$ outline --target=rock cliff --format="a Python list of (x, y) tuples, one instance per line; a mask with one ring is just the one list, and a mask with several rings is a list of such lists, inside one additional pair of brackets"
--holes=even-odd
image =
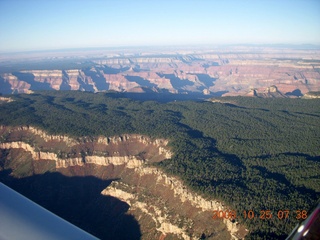
[[(145, 202), (138, 201), (137, 196), (128, 192), (121, 190), (120, 183), (116, 182), (116, 183), (101, 192), (101, 194), (106, 195), (110, 195), (119, 199), (129, 204), (131, 209), (133, 210), (137, 208), (141, 210), (145, 214), (149, 215), (156, 224), (156, 229), (164, 235), (171, 233), (177, 235), (183, 239), (192, 239), (185, 231), (185, 230), (173, 224), (166, 218), (166, 214), (164, 214), (162, 210), (157, 207), (157, 206), (144, 203)], [(124, 185), (125, 184), (121, 184), (123, 189)], [(126, 186), (127, 188), (130, 187)]]
[(173, 93), (195, 93), (211, 94), (224, 92), (228, 95), (246, 95), (252, 89), (265, 89), (273, 85), (277, 87), (279, 93), (278, 97), (297, 90), (304, 94), (310, 91), (320, 91), (319, 56), (319, 50), (312, 50), (264, 49), (250, 49), (234, 49), (232, 54), (230, 50), (218, 51), (195, 51), (187, 53), (183, 51), (155, 56), (151, 54), (140, 52), (139, 56), (131, 55), (125, 55), (111, 56), (104, 59), (92, 59), (92, 68), (73, 68), (66, 70), (22, 70), (18, 72), (9, 72), (0, 74), (0, 83), (8, 87), (0, 90), (4, 93), (29, 93), (35, 90), (49, 89), (54, 90), (75, 90), (99, 92), (110, 90), (125, 92), (136, 92), (138, 88), (146, 88), (154, 92), (160, 89)]
[(24, 150), (28, 152), (32, 155), (32, 159), (36, 161), (47, 160), (54, 161), (56, 168), (65, 168), (73, 166), (82, 166), (85, 164), (93, 164), (105, 166), (111, 165), (121, 165), (125, 164), (129, 168), (133, 168), (141, 166), (145, 160), (141, 160), (134, 156), (112, 156), (108, 157), (96, 156), (88, 156), (80, 158), (70, 158), (62, 159), (58, 157), (56, 153), (47, 152), (35, 151), (35, 149), (28, 144), (23, 142), (11, 142), (9, 143), (0, 143), (0, 149), (20, 149)]
[[(27, 174), (35, 174), (47, 171), (55, 171), (74, 176), (81, 175), (95, 175), (100, 172), (99, 167), (103, 167), (102, 171), (108, 170), (100, 176), (107, 178), (119, 178), (100, 193), (117, 198), (125, 202), (130, 206), (128, 213), (133, 215), (139, 222), (142, 227), (142, 239), (149, 239), (158, 236), (163, 237), (171, 235), (176, 239), (189, 239), (200, 238), (204, 234), (210, 239), (242, 239), (246, 233), (244, 227), (237, 223), (229, 220), (212, 220), (212, 210), (227, 210), (223, 203), (210, 199), (206, 199), (190, 191), (177, 177), (169, 176), (158, 168), (150, 166), (150, 163), (172, 158), (172, 153), (168, 147), (168, 140), (162, 139), (152, 139), (146, 136), (135, 134), (127, 134), (111, 137), (84, 137), (76, 139), (63, 135), (51, 135), (42, 130), (29, 126), (12, 127), (6, 126), (0, 126), (0, 149), (6, 153), (5, 163), (0, 166), (5, 169), (12, 169), (12, 176), (21, 177)], [(82, 174), (80, 168), (86, 168)], [(20, 158), (22, 151), (24, 157)]]
[[(194, 237), (201, 237), (196, 233), (190, 234), (190, 229), (197, 229), (199, 228), (198, 224), (206, 224), (203, 222), (199, 221), (196, 225), (192, 218), (191, 212), (204, 213), (211, 214), (213, 210), (228, 210), (224, 204), (218, 201), (205, 199), (202, 197), (193, 193), (178, 179), (172, 176), (168, 176), (162, 171), (153, 167), (140, 166), (133, 169), (135, 175), (139, 177), (139, 181), (134, 185), (144, 189), (140, 195), (140, 199), (143, 194), (157, 198), (161, 198), (165, 201), (161, 203), (155, 201), (147, 204), (139, 202), (139, 197), (131, 192), (136, 192), (135, 188), (129, 186), (135, 181), (130, 178), (122, 178), (122, 182), (115, 182), (109, 187), (102, 191), (102, 194), (116, 197), (126, 202), (134, 209), (138, 208), (151, 216), (157, 224), (157, 229), (165, 235), (169, 233), (173, 233), (185, 239), (191, 239)], [(241, 231), (247, 231), (236, 222), (225, 219), (223, 221), (231, 235), (232, 239), (240, 239), (244, 236), (238, 233)], [(171, 204), (165, 204), (171, 201), (178, 202), (180, 205), (180, 209), (175, 209), (168, 212), (160, 209), (169, 209)], [(177, 225), (174, 220), (177, 216), (181, 219), (183, 219), (184, 224)], [(143, 181), (143, 179), (154, 179), (152, 185), (145, 181), (145, 183), (138, 183)], [(204, 221), (211, 221), (214, 226), (214, 220), (205, 217)], [(159, 195), (160, 191), (165, 191), (167, 196)], [(181, 208), (188, 208), (188, 212), (184, 212)], [(152, 187), (153, 191), (147, 191)]]

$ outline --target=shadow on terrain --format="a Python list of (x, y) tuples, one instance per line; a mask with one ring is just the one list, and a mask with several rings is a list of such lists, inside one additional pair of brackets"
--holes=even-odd
[(200, 82), (201, 82), (208, 88), (214, 86), (214, 82), (218, 79), (216, 78), (212, 78), (207, 74), (195, 74), (198, 78)]
[(283, 154), (283, 155), (290, 156), (299, 156), (307, 158), (305, 159), (307, 160), (316, 162), (320, 162), (320, 156), (316, 156), (314, 157), (307, 154), (301, 153), (294, 153), (290, 152), (286, 152), (284, 153)]
[(132, 70), (135, 72), (144, 72), (151, 71), (149, 69), (145, 68), (144, 69), (140, 67), (141, 66), (136, 64), (134, 68), (133, 66)]
[(280, 110), (280, 112), (287, 114), (287, 115), (296, 117), (294, 114), (304, 115), (309, 116), (316, 117), (320, 117), (320, 115), (316, 114), (307, 113), (301, 112), (290, 112), (286, 110)]
[(218, 92), (213, 92), (210, 94), (214, 97), (222, 97), (222, 95), (229, 92), (230, 91), (216, 91)]
[(287, 180), (287, 178), (282, 174), (277, 173), (269, 171), (267, 168), (259, 166), (252, 167), (256, 169), (262, 174), (260, 175), (266, 178), (273, 179), (286, 185), (289, 186), (291, 185), (291, 182)]
[(109, 83), (107, 83), (105, 78), (104, 77), (101, 73), (94, 71), (89, 70), (91, 69), (85, 69), (82, 71), (86, 74), (84, 75), (91, 77), (96, 86), (99, 91), (105, 91), (109, 89)]
[(246, 109), (253, 110), (251, 109), (263, 111), (266, 112), (270, 112), (270, 110), (262, 108), (251, 107), (247, 107), (234, 104), (230, 103), (222, 103), (229, 107), (237, 108), (242, 109)]
[(194, 83), (188, 80), (183, 80), (177, 77), (173, 74), (159, 74), (159, 73), (157, 74), (161, 77), (164, 77), (170, 80), (171, 84), (174, 87), (172, 88), (178, 89), (182, 89), (183, 91), (183, 87), (188, 86), (193, 86), (194, 84)]
[(141, 86), (144, 87), (144, 86), (146, 87), (150, 87), (150, 88), (158, 86), (154, 84), (149, 82), (149, 81), (142, 78), (143, 77), (135, 76), (125, 76), (126, 79), (131, 82), (135, 82)]
[(60, 87), (60, 90), (71, 90), (71, 86), (67, 83), (69, 83), (69, 77), (64, 69), (62, 72), (63, 75), (62, 80), (63, 80)]
[(286, 96), (292, 96), (299, 97), (303, 96), (303, 95), (300, 89), (295, 89), (294, 91), (285, 93)]
[(320, 115), (316, 114), (312, 114), (300, 112), (294, 112), (297, 114), (303, 115), (316, 117), (320, 117)]
[[(313, 198), (315, 199), (317, 198), (317, 194), (314, 190), (306, 188), (307, 187), (301, 186), (296, 186), (289, 181), (284, 174), (278, 173), (273, 172), (268, 170), (267, 168), (260, 166), (253, 166), (253, 168), (257, 169), (265, 179), (273, 179), (278, 182), (281, 183), (285, 184), (289, 189), (295, 189), (302, 195), (310, 195), (312, 199)], [(278, 155), (293, 156), (301, 156), (306, 157), (306, 160), (314, 161), (319, 162), (320, 158), (318, 157), (313, 157), (306, 154), (298, 153), (283, 153)], [(267, 160), (267, 159), (273, 157), (270, 155), (259, 156), (258, 158)]]
[(3, 94), (11, 94), (12, 92), (11, 85), (1, 77), (0, 78), (0, 93)]
[(217, 154), (225, 159), (225, 161), (231, 165), (236, 166), (237, 166), (239, 172), (240, 172), (246, 168), (243, 163), (241, 159), (236, 155), (234, 154), (230, 154), (222, 152), (216, 148), (216, 141), (214, 138), (208, 137), (204, 137), (202, 132), (197, 130), (193, 129), (186, 125), (181, 123), (176, 123), (183, 127), (187, 129), (187, 132), (190, 137), (194, 139), (199, 139), (204, 140), (207, 144), (207, 146), (211, 146), (207, 149), (209, 150), (213, 153)]
[(80, 90), (92, 92), (94, 92), (94, 89), (92, 85), (88, 84), (88, 82), (84, 82), (83, 79), (82, 80), (79, 76), (77, 79), (77, 80), (80, 86)]
[(203, 101), (212, 97), (212, 95), (204, 95), (201, 93), (180, 94), (164, 93), (154, 93), (156, 92), (148, 93), (141, 93), (119, 92), (115, 92), (113, 93), (107, 93), (108, 98), (109, 97), (116, 98), (127, 98), (140, 101), (156, 101), (158, 102), (165, 103), (177, 101)]
[[(282, 156), (280, 155), (289, 156), (296, 156), (305, 157), (306, 159), (307, 160), (316, 162), (320, 162), (320, 156), (311, 156), (307, 154), (295, 152), (296, 153), (292, 152), (285, 152), (283, 153), (282, 153), (274, 155), (275, 156)], [(257, 158), (263, 159), (267, 159), (272, 157), (272, 155), (263, 155), (261, 156), (257, 156)]]
[(36, 175), (18, 179), (10, 176), (11, 170), (5, 170), (0, 173), (0, 181), (20, 193), (52, 212), (88, 232), (101, 239), (140, 239), (141, 235), (140, 226), (133, 216), (125, 214), (129, 208), (129, 205), (113, 197), (100, 195), (101, 191), (110, 184), (113, 180), (102, 180), (93, 176), (79, 177), (67, 177), (57, 172), (47, 172), (41, 175)]
[(109, 67), (105, 65), (102, 69), (105, 74), (117, 74), (123, 72), (124, 72), (130, 69), (129, 67), (117, 68), (115, 68)]
[(219, 63), (217, 62), (213, 62), (211, 63), (206, 63), (202, 65), (202, 67), (207, 68), (211, 66), (219, 66)]
[(33, 74), (29, 73), (13, 72), (12, 75), (16, 76), (18, 79), (28, 83), (31, 85), (30, 88), (30, 90), (52, 90), (52, 89), (49, 83), (35, 81), (34, 76)]

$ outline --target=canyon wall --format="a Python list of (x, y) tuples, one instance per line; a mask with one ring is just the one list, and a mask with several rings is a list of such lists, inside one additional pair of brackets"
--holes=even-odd
[[(175, 53), (154, 57), (156, 56), (140, 53), (140, 57), (132, 56), (120, 56), (96, 60), (92, 58), (93, 66), (86, 68), (76, 68), (65, 70), (25, 70), (18, 72), (9, 72), (0, 74), (0, 82), (4, 87), (0, 92), (5, 93), (30, 93), (35, 90), (76, 90), (98, 92), (111, 90), (122, 92), (159, 92), (163, 91), (174, 93), (197, 93), (222, 95), (223, 94), (231, 96), (237, 95), (250, 96), (252, 89), (262, 93), (271, 86), (276, 86), (280, 94), (276, 97), (299, 97), (311, 91), (320, 91), (320, 50), (305, 50), (271, 49), (259, 50), (257, 54), (251, 50), (235, 49), (234, 53), (222, 52), (194, 52), (189, 54)], [(260, 97), (268, 97), (268, 94), (261, 94)]]
[[(165, 235), (169, 233), (173, 233), (185, 239), (191, 239), (187, 225), (190, 228), (198, 228), (197, 224), (205, 225), (205, 223), (200, 221), (196, 224), (195, 224), (190, 213), (194, 211), (200, 214), (200, 212), (209, 213), (211, 218), (213, 210), (229, 210), (222, 202), (206, 199), (192, 192), (177, 178), (173, 176), (169, 176), (159, 169), (152, 167), (138, 167), (133, 169), (135, 175), (138, 176), (139, 180), (136, 184), (139, 188), (148, 189), (153, 189), (153, 191), (148, 191), (147, 195), (152, 195), (156, 198), (163, 198), (166, 203), (172, 201), (177, 202), (181, 205), (180, 208), (187, 208), (189, 212), (184, 212), (180, 209), (168, 213), (162, 209), (170, 208), (169, 204), (162, 204), (158, 202), (150, 202), (147, 208), (144, 203), (140, 202), (138, 197), (131, 193), (134, 190), (128, 185), (135, 181), (133, 179), (122, 178), (121, 182), (115, 182), (103, 191), (102, 194), (116, 197), (128, 203), (133, 208), (138, 208), (152, 216), (158, 227), (157, 229)], [(243, 232), (247, 233), (247, 230), (237, 222), (226, 219), (222, 219), (231, 235), (230, 239), (241, 239), (243, 236)], [(178, 217), (183, 219), (186, 224), (184, 226), (180, 227), (173, 223), (173, 219)], [(208, 218), (203, 218), (202, 221), (209, 222), (213, 225), (215, 220)], [(147, 181), (144, 183), (140, 183), (144, 179), (153, 179), (152, 187)], [(162, 191), (154, 189), (165, 189), (166, 194), (162, 196), (158, 193)], [(168, 197), (171, 193), (173, 196)]]
[(35, 151), (35, 149), (28, 144), (23, 142), (12, 142), (8, 143), (0, 143), (0, 149), (22, 149), (32, 154), (32, 159), (36, 161), (47, 160), (54, 161), (56, 168), (65, 168), (73, 166), (82, 166), (85, 164), (93, 164), (105, 166), (111, 165), (121, 165), (125, 164), (129, 168), (133, 168), (138, 167), (142, 165), (144, 161), (136, 158), (135, 156), (112, 156), (108, 157), (96, 156), (88, 156), (80, 158), (70, 158), (62, 159), (57, 156), (57, 154), (48, 152)]
[[(128, 213), (133, 215), (142, 226), (142, 234), (142, 239), (150, 239), (150, 237), (159, 236), (163, 238), (170, 235), (177, 239), (191, 239), (198, 238), (205, 234), (211, 239), (241, 239), (247, 232), (243, 226), (229, 220), (212, 220), (212, 210), (227, 210), (227, 206), (218, 201), (206, 199), (189, 190), (177, 177), (167, 175), (164, 171), (150, 165), (150, 163), (172, 158), (172, 153), (168, 147), (168, 140), (162, 139), (154, 139), (138, 134), (127, 134), (111, 137), (84, 137), (76, 139), (65, 135), (51, 135), (42, 130), (29, 126), (12, 127), (0, 126), (0, 148), (3, 153), (10, 153), (4, 163), (1, 170), (11, 169), (13, 175), (19, 178), (24, 176), (25, 167), (34, 168), (29, 174), (34, 174), (47, 171), (55, 171), (63, 173), (67, 171), (76, 177), (80, 168), (86, 168), (86, 174), (95, 175), (94, 171), (98, 171), (99, 166), (109, 169), (110, 178), (119, 178), (104, 190), (100, 194), (114, 197), (126, 202), (130, 206)], [(108, 149), (108, 155), (103, 155), (103, 149)], [(70, 158), (67, 151), (75, 151)], [(22, 163), (27, 159), (31, 159), (31, 163)], [(87, 153), (81, 150), (87, 148)], [(54, 166), (53, 170), (47, 166)], [(67, 154), (61, 154), (62, 150)], [(92, 170), (90, 166), (95, 166)]]

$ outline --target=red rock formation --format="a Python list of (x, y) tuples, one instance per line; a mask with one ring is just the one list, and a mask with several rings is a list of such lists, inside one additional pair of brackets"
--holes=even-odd
[[(201, 92), (205, 94), (223, 91), (227, 91), (229, 95), (247, 95), (253, 88), (262, 89), (275, 85), (282, 94), (288, 93), (298, 90), (303, 94), (312, 91), (320, 91), (320, 76), (319, 69), (320, 51), (312, 50), (264, 49), (258, 48), (250, 49), (243, 47), (233, 48), (232, 54), (227, 52), (230, 50), (217, 50), (217, 53), (199, 51), (193, 54), (190, 50), (185, 55), (170, 52), (170, 55), (156, 56), (142, 52), (138, 58), (132, 54), (127, 56), (113, 55), (109, 58), (94, 61), (97, 65), (88, 71), (78, 69), (62, 70), (35, 70), (21, 71), (33, 75), (34, 79), (28, 82), (9, 73), (2, 74), (0, 80), (11, 87), (12, 92), (27, 92), (40, 82), (54, 90), (64, 89), (98, 91), (114, 90), (119, 91), (138, 91), (140, 86), (140, 93), (143, 87), (165, 89), (170, 92)], [(217, 80), (208, 86), (198, 78), (196, 74), (205, 74)], [(114, 73), (110, 74), (103, 72), (106, 66), (114, 69)], [(128, 80), (128, 76), (140, 77), (141, 81)], [(168, 79), (167, 75), (174, 76), (174, 79)], [(178, 78), (183, 82), (177, 83)]]

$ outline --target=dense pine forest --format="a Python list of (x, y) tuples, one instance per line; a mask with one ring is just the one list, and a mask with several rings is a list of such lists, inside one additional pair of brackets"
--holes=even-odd
[[(140, 101), (122, 97), (119, 93), (93, 93), (70, 91), (43, 91), (28, 95), (24, 94), (10, 96), (14, 102), (0, 104), (0, 125), (30, 125), (43, 129), (52, 134), (67, 134), (74, 137), (103, 135), (110, 136), (126, 133), (136, 133), (169, 139), (174, 154), (173, 159), (156, 164), (169, 174), (178, 175), (190, 188), (204, 196), (221, 200), (237, 212), (237, 220), (247, 226), (252, 231), (247, 239), (284, 239), (299, 221), (297, 211), (308, 210), (319, 200), (320, 192), (320, 99), (271, 99), (236, 97), (215, 99), (214, 101), (174, 101), (165, 103), (154, 101)], [(256, 217), (252, 219), (243, 212), (254, 211)], [(289, 209), (290, 214), (287, 218), (278, 213)], [(272, 217), (262, 216), (268, 209), (272, 213)], [(0, 141), (5, 141), (4, 135)]]

